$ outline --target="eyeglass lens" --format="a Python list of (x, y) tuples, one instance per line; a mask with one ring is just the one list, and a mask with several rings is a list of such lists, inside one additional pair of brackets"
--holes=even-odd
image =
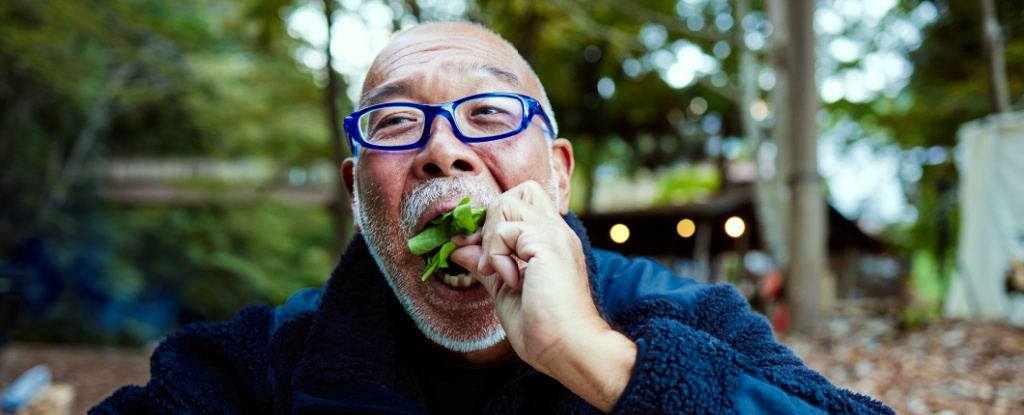
[[(485, 138), (510, 132), (518, 128), (524, 121), (524, 104), (521, 100), (511, 97), (483, 97), (459, 103), (453, 111), (457, 129), (466, 137), (475, 138)], [(397, 146), (410, 144), (419, 140), (423, 133), (426, 116), (420, 109), (414, 107), (395, 106), (382, 108), (365, 113), (359, 118), (359, 128), (364, 140), (375, 145), (388, 146)]]

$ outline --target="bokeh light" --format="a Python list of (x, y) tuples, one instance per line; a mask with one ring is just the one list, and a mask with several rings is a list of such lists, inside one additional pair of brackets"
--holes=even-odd
[(752, 118), (757, 121), (762, 121), (766, 119), (769, 114), (769, 110), (768, 106), (766, 102), (762, 100), (757, 100), (750, 105), (750, 113)]
[(622, 224), (616, 224), (611, 227), (610, 232), (610, 236), (613, 242), (621, 244), (627, 241), (630, 235), (630, 230), (626, 225)]
[(685, 218), (678, 222), (676, 229), (679, 235), (684, 238), (688, 238), (692, 236), (695, 232), (696, 228), (695, 223), (691, 219)]
[(740, 217), (734, 216), (728, 219), (725, 224), (725, 231), (730, 237), (737, 238), (744, 234), (745, 228), (745, 223)]

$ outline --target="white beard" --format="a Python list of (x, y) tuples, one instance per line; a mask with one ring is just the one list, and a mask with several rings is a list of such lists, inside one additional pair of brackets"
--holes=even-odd
[[(437, 200), (468, 196), (486, 206), (498, 195), (496, 189), (457, 176), (427, 180), (402, 198), (400, 204), (401, 218), (391, 218), (379, 211), (373, 211), (371, 207), (383, 205), (378, 192), (372, 192), (368, 189), (360, 189), (359, 180), (354, 180), (354, 199), (357, 217), (370, 252), (394, 293), (420, 331), (431, 341), (449, 350), (460, 353), (467, 353), (485, 349), (502, 341), (506, 335), (498, 320), (491, 300), (472, 304), (430, 304), (435, 308), (441, 308), (443, 316), (448, 317), (468, 314), (473, 328), (467, 329), (458, 325), (466, 319), (446, 319), (425, 312), (427, 299), (414, 300), (410, 283), (420, 283), (420, 276), (423, 270), (422, 266), (409, 266), (409, 264), (423, 264), (421, 259), (408, 260), (412, 255), (405, 242), (414, 235), (416, 225), (424, 210)], [(554, 172), (552, 161), (551, 179), (544, 188), (557, 206), (558, 177)]]

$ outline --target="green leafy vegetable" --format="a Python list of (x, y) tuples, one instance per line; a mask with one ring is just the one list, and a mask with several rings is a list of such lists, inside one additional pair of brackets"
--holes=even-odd
[(427, 266), (422, 276), (423, 282), (438, 269), (449, 268), (448, 257), (458, 247), (449, 240), (456, 235), (470, 236), (484, 221), (486, 212), (486, 207), (475, 209), (470, 207), (470, 197), (465, 197), (454, 210), (439, 216), (430, 222), (424, 230), (408, 241), (408, 245), (413, 254), (418, 255), (430, 254), (428, 259)]
[(408, 241), (409, 249), (416, 255), (423, 255), (450, 240), (451, 236), (444, 232), (441, 227), (432, 226), (428, 226), (424, 231)]

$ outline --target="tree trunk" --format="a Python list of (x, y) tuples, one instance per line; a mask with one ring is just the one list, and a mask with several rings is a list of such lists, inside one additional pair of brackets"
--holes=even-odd
[[(743, 131), (755, 150), (755, 165), (757, 173), (755, 180), (754, 209), (762, 240), (778, 266), (784, 263), (786, 250), (783, 224), (787, 216), (785, 201), (780, 197), (785, 189), (782, 180), (777, 179), (778, 176), (767, 177), (766, 172), (774, 169), (774, 160), (767, 160), (762, 156), (763, 152), (764, 139), (761, 127), (753, 118), (751, 111), (752, 106), (760, 97), (757, 84), (757, 67), (755, 53), (746, 47), (744, 39), (745, 32), (739, 23), (734, 42), (739, 52), (739, 70), (742, 82), (740, 106)], [(737, 0), (734, 9), (736, 22), (741, 22), (748, 12), (749, 8), (748, 0)], [(784, 111), (779, 107), (773, 111)]]
[(114, 71), (90, 112), (85, 126), (79, 133), (71, 152), (66, 160), (58, 178), (44, 193), (44, 197), (40, 201), (36, 221), (36, 226), (43, 226), (49, 219), (49, 215), (63, 204), (68, 193), (78, 179), (80, 172), (88, 162), (89, 156), (93, 148), (98, 135), (102, 129), (106, 127), (115, 103), (115, 96), (122, 88), (136, 69), (132, 63), (122, 63)]
[(791, 40), (791, 79), (800, 81), (792, 83), (790, 93), (790, 119), (793, 139), (791, 151), (793, 170), (788, 179), (792, 197), (791, 212), (793, 234), (790, 252), (788, 299), (790, 303), (791, 328), (798, 332), (810, 332), (818, 328), (821, 322), (822, 303), (821, 298), (820, 275), (825, 265), (826, 238), (825, 205), (822, 195), (821, 182), (817, 170), (817, 134), (816, 113), (819, 106), (815, 81), (815, 35), (812, 27), (816, 0), (794, 0), (789, 3), (791, 8), (788, 14)]
[(1000, 27), (998, 22), (994, 0), (978, 0), (981, 16), (981, 23), (984, 48), (988, 64), (988, 76), (989, 94), (993, 112), (1000, 113), (1008, 112), (1010, 105), (1010, 101), (1008, 93), (1007, 80), (1003, 52), (1004, 47)]
[(333, 13), (332, 0), (322, 0), (328, 29), (325, 70), (327, 74), (327, 82), (325, 98), (327, 119), (331, 135), (332, 151), (335, 163), (335, 197), (330, 206), (334, 224), (336, 253), (340, 253), (344, 251), (351, 234), (352, 226), (352, 215), (348, 193), (344, 180), (341, 168), (342, 162), (350, 155), (346, 147), (339, 122), (337, 106), (338, 91), (343, 88), (343, 83), (338, 77), (332, 66), (333, 61), (331, 51)]
[(748, 11), (748, 0), (736, 0), (734, 10), (735, 14), (734, 21), (738, 22), (734, 42), (739, 52), (739, 72), (742, 80), (740, 110), (743, 130), (744, 134), (757, 149), (761, 139), (760, 130), (752, 116), (751, 107), (758, 97), (756, 81), (756, 61), (753, 51), (746, 47), (744, 38), (745, 30), (742, 26), (742, 22)]
[[(755, 146), (758, 173), (756, 183), (755, 201), (764, 241), (768, 247), (776, 266), (781, 270), (787, 269), (789, 260), (790, 228), (789, 204), (790, 196), (786, 181), (791, 171), (790, 158), (791, 138), (789, 98), (790, 85), (789, 38), (787, 11), (785, 0), (769, 0), (766, 5), (768, 18), (774, 27), (768, 56), (775, 74), (775, 84), (769, 96), (774, 120), (770, 141), (761, 141)], [(775, 147), (774, 157), (769, 157), (772, 144)]]

